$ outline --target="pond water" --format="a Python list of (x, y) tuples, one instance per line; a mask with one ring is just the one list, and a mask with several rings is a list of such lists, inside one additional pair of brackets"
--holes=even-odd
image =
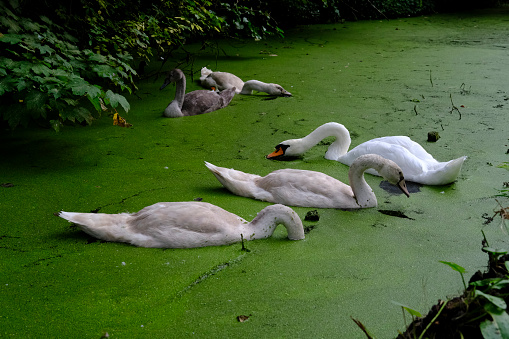
[[(461, 276), (438, 261), (455, 262), (468, 270), (467, 276), (485, 268), (488, 256), (481, 251), (482, 229), (493, 247), (507, 247), (507, 235), (500, 230), (498, 218), (488, 225), (482, 225), (498, 206), (494, 197), (508, 180), (508, 171), (497, 166), (508, 160), (507, 110), (509, 97), (507, 85), (509, 65), (509, 18), (507, 8), (470, 13), (299, 27), (286, 33), (286, 38), (256, 41), (219, 41), (222, 52), (202, 51), (181, 68), (195, 79), (188, 79), (187, 92), (200, 88), (197, 80), (201, 66), (233, 73), (245, 80), (253, 79), (277, 83), (292, 93), (293, 97), (272, 99), (260, 93), (252, 96), (236, 96), (227, 108), (200, 116), (170, 119), (160, 116), (174, 94), (174, 85), (159, 92), (164, 76), (143, 80), (137, 95), (130, 98), (132, 110), (124, 115), (132, 128), (113, 126), (107, 115), (89, 127), (65, 127), (60, 134), (40, 129), (21, 130), (1, 137), (1, 183), (12, 183), (0, 188), (0, 208), (4, 217), (0, 231), (1, 274), (0, 279), (0, 332), (2, 336), (47, 337), (143, 337), (319, 337), (364, 338), (350, 317), (358, 319), (378, 338), (394, 337), (406, 327), (398, 302), (425, 314), (432, 304), (462, 291)], [(292, 161), (270, 161), (264, 158), (280, 141), (303, 136), (330, 120), (344, 124), (352, 134), (352, 147), (378, 136), (408, 135), (441, 161), (468, 155), (457, 181), (451, 185), (417, 187), (410, 197), (385, 191), (380, 177), (365, 175), (378, 198), (378, 208), (349, 211), (318, 208), (319, 222), (304, 221), (309, 230), (304, 241), (288, 241), (283, 227), (278, 228), (273, 238), (246, 243), (249, 252), (241, 251), (241, 245), (181, 250), (142, 249), (124, 244), (96, 241), (52, 214), (60, 210), (110, 213), (133, 212), (158, 201), (187, 201), (200, 198), (250, 220), (268, 203), (235, 196), (225, 190), (204, 165), (204, 161), (260, 175), (282, 168), (317, 170), (347, 182), (348, 167), (323, 158), (331, 138)], [(439, 132), (438, 142), (426, 142), (429, 131)], [(294, 208), (302, 219), (312, 208)], [(167, 61), (165, 71), (175, 66)], [(498, 200), (507, 206), (506, 197)]]

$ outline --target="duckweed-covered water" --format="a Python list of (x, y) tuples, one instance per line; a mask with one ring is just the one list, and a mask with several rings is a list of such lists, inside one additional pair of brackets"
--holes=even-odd
[[(189, 64), (180, 66), (194, 79), (188, 79), (188, 91), (200, 88), (196, 81), (201, 67), (231, 72), (243, 78), (279, 83), (294, 96), (269, 100), (265, 95), (236, 96), (228, 108), (201, 116), (173, 119), (160, 116), (174, 94), (174, 86), (158, 91), (164, 77), (143, 80), (137, 95), (130, 98), (132, 109), (125, 117), (132, 128), (113, 126), (107, 115), (89, 127), (66, 127), (59, 133), (35, 128), (2, 134), (0, 173), (0, 255), (0, 337), (10, 337), (123, 338), (216, 337), (231, 338), (364, 338), (350, 317), (359, 318), (377, 338), (393, 338), (406, 327), (400, 307), (390, 301), (396, 301), (424, 313), (438, 300), (458, 294), (462, 288), (461, 277), (439, 261), (452, 261), (468, 269), (467, 277), (486, 266), (488, 256), (481, 252), (482, 228), (493, 247), (507, 247), (507, 237), (498, 227), (500, 220), (482, 226), (498, 205), (494, 197), (508, 180), (508, 171), (497, 166), (508, 160), (507, 120), (509, 61), (509, 17), (505, 8), (483, 12), (377, 21), (299, 27), (286, 33), (286, 38), (260, 41), (219, 41), (224, 52), (201, 51)], [(281, 168), (315, 169), (347, 182), (348, 167), (322, 158), (329, 143), (328, 139), (297, 160), (282, 162), (264, 159), (281, 140), (302, 137), (329, 120), (342, 123), (350, 130), (353, 146), (382, 135), (408, 135), (441, 161), (468, 155), (457, 182), (447, 186), (423, 187), (409, 197), (388, 193), (380, 187), (381, 177), (365, 176), (378, 198), (379, 208), (351, 211), (317, 209), (321, 220), (303, 223), (310, 229), (304, 241), (288, 241), (283, 227), (277, 229), (274, 238), (246, 243), (249, 253), (237, 245), (183, 250), (137, 248), (126, 244), (99, 242), (52, 214), (60, 210), (110, 213), (133, 212), (159, 201), (187, 201), (200, 198), (250, 220), (268, 203), (235, 196), (224, 189), (204, 165), (204, 161), (262, 175)], [(441, 137), (436, 143), (426, 142), (429, 131), (437, 131)], [(294, 208), (302, 219), (312, 208)], [(378, 210), (399, 212), (391, 215)], [(165, 71), (174, 66), (166, 62)]]

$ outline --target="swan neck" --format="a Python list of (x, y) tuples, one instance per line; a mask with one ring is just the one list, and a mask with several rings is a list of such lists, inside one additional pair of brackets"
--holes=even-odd
[(262, 84), (265, 84), (260, 81), (256, 80), (250, 80), (245, 82), (240, 93), (241, 94), (252, 94), (253, 89), (254, 90), (259, 91), (263, 91), (264, 89)]
[(330, 145), (326, 153), (325, 158), (331, 160), (337, 160), (341, 156), (347, 153), (351, 143), (351, 140), (349, 132), (343, 125), (336, 123), (327, 123), (317, 128), (307, 136), (301, 139), (302, 144), (309, 149), (317, 144), (322, 140), (328, 137), (335, 137), (335, 141)]
[(186, 79), (183, 73), (181, 76), (176, 82), (175, 101), (177, 102), (179, 109), (183, 109), (182, 108), (184, 102), (186, 86)]
[(304, 234), (302, 222), (296, 213), (290, 208), (284, 205), (276, 204), (267, 207), (258, 213), (258, 214), (249, 225), (249, 228), (254, 231), (254, 239), (266, 238), (271, 236), (278, 225), (281, 224), (287, 229), (288, 238), (292, 240), (297, 240), (304, 239)]
[(242, 88), (241, 94), (252, 94), (253, 90), (260, 92), (263, 92), (270, 93), (270, 89), (271, 89), (270, 85), (261, 81), (255, 80), (249, 80), (244, 83), (244, 84)]
[(373, 168), (377, 169), (372, 162), (366, 161), (355, 161), (351, 166), (349, 172), (349, 181), (351, 188), (353, 192), (358, 205), (364, 208), (367, 207), (373, 207), (377, 206), (377, 202), (376, 197), (370, 186), (367, 183), (364, 176), (364, 172), (369, 168)]

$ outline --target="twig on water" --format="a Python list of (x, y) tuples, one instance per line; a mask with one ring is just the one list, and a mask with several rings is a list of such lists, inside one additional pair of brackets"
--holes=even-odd
[(416, 110), (416, 105), (414, 105), (414, 111), (416, 115), (418, 115), (417, 108)]
[(454, 111), (457, 111), (459, 115), (459, 120), (461, 120), (462, 116), (460, 111), (457, 106), (454, 105), (452, 98), (452, 94), (450, 94), (450, 99), (452, 107), (450, 111), (451, 115)]
[(241, 234), (241, 238), (242, 246), (241, 251), (247, 252), (251, 252), (250, 251), (245, 245), (244, 242), (244, 238), (242, 232)]
[(434, 85), (432, 79), (432, 74), (431, 76), (432, 71), (430, 69), (429, 71), (429, 79), (432, 87), (434, 87)]

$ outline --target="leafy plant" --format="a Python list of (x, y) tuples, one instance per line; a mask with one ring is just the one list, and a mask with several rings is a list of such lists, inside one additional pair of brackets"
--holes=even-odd
[(19, 125), (26, 126), (32, 120), (48, 120), (53, 128), (57, 131), (64, 121), (92, 123), (94, 116), (90, 109), (95, 110), (95, 115), (99, 115), (105, 104), (115, 108), (119, 105), (127, 112), (130, 107), (125, 97), (107, 88), (108, 87), (131, 91), (134, 86), (132, 76), (137, 73), (129, 66), (130, 56), (124, 54), (110, 55), (100, 55), (88, 49), (80, 49), (76, 46), (77, 40), (63, 29), (44, 16), (37, 21), (19, 16), (11, 9), (4, 7), (4, 15), (0, 17), (0, 25), (8, 33), (0, 35), (0, 76), (0, 114), (12, 130)]
[(440, 262), (447, 265), (453, 269), (455, 271), (459, 272), (461, 276), (463, 284), (465, 289), (467, 289), (467, 288), (463, 274), (466, 273), (466, 269), (461, 266), (451, 262), (441, 261)]

